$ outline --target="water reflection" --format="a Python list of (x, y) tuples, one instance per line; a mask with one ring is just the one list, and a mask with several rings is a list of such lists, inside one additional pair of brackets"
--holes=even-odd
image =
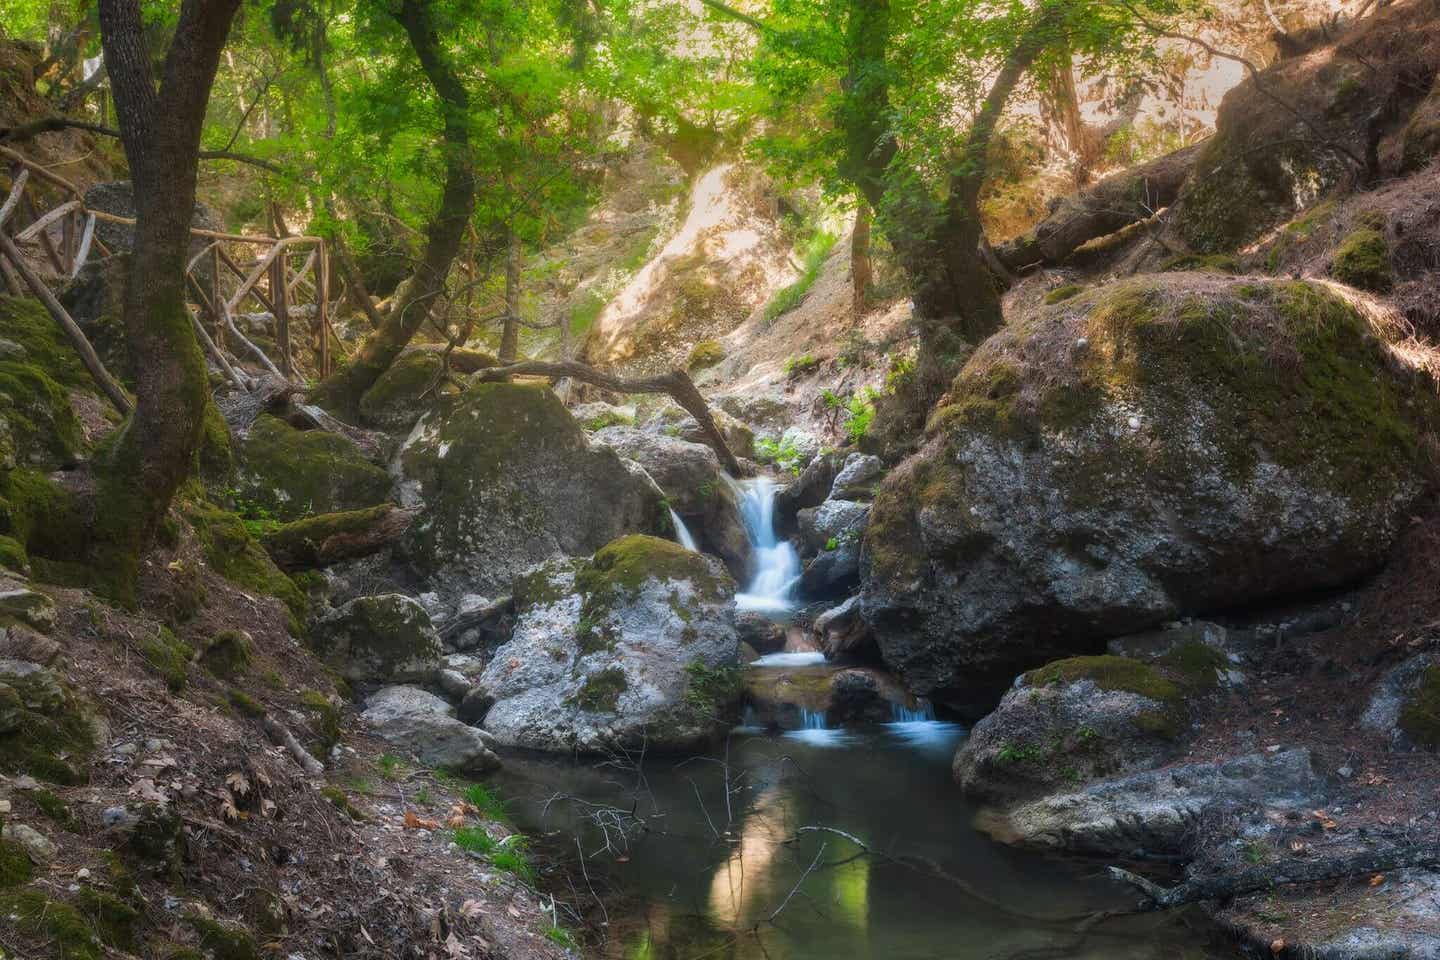
[[(961, 799), (950, 775), (950, 759), (963, 730), (957, 724), (916, 720), (848, 730), (796, 730), (773, 736), (737, 731), (715, 756), (688, 760), (617, 758), (605, 763), (509, 760), (502, 785), (524, 827), (574, 832), (582, 838), (591, 875), (605, 874), (637, 898), (639, 905), (627, 918), (613, 916), (607, 960), (837, 960), (991, 960), (1018, 950), (1069, 945), (1073, 922), (1050, 924), (1043, 920), (1129, 903), (1129, 893), (1113, 888), (1094, 866), (1047, 859), (996, 845), (970, 827), (975, 811)], [(1114, 960), (1219, 956), (1201, 951), (1188, 933), (1160, 917), (1107, 926), (1102, 934), (1054, 956)], [(863, 841), (868, 853), (840, 832)]]

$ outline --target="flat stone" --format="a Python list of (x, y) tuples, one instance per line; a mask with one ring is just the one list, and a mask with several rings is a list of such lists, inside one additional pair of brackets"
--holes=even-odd
[(0, 836), (20, 845), (37, 864), (46, 864), (53, 859), (57, 851), (56, 845), (35, 829), (25, 824), (6, 824), (0, 832)]

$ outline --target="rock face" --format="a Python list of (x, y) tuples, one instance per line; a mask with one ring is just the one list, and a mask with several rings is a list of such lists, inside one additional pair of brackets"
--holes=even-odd
[(621, 456), (639, 463), (664, 492), (670, 506), (696, 534), (701, 546), (720, 556), (737, 579), (745, 579), (752, 552), (734, 485), (728, 480), (714, 451), (706, 445), (624, 426), (615, 426), (600, 430), (591, 436), (594, 442), (617, 451)]
[(1306, 284), (1171, 273), (1162, 279), (1139, 278), (1088, 291), (1015, 320), (974, 353), (931, 418), (927, 446), (884, 479), (866, 532), (863, 606), (887, 661), (917, 693), (981, 715), (1017, 673), (1048, 660), (1100, 650), (1103, 640), (1197, 612), (1340, 584), (1370, 570), (1384, 558), (1409, 507), (1422, 489), (1417, 421), (1434, 414), (1434, 400), (1409, 379), (1392, 372), (1362, 318), (1328, 291)]
[(825, 611), (816, 617), (811, 626), (811, 632), (828, 658), (844, 656), (858, 656), (873, 657), (877, 654), (874, 639), (860, 613), (860, 597), (852, 596), (840, 604)]
[(848, 456), (836, 477), (830, 491), (829, 498), (836, 500), (867, 501), (872, 499), (883, 473), (883, 462), (876, 456), (856, 453)]
[(589, 561), (557, 561), (539, 568), (516, 583), (517, 623), (511, 641), (499, 648), (462, 709), (473, 716), (488, 701), (483, 725), (502, 745), (552, 751), (600, 751), (615, 748), (683, 749), (726, 729), (738, 688), (738, 648), (733, 609), (734, 584), (719, 562), (655, 537), (624, 537), (600, 549)]
[(379, 690), (367, 700), (362, 719), (381, 739), (412, 754), (428, 766), (466, 773), (483, 773), (497, 768), (501, 763), (489, 748), (487, 734), (454, 718), (454, 709), (442, 699), (422, 690), (405, 686), (391, 686)]
[(1168, 655), (1155, 665), (1112, 655), (1065, 659), (1020, 676), (995, 710), (976, 725), (955, 756), (954, 774), (964, 790), (971, 796), (986, 798), (1014, 796), (1158, 766), (1176, 753), (1176, 739), (1187, 725), (1191, 698), (1217, 686), (1216, 669), (1225, 665), (1222, 657), (1209, 648), (1195, 643)]
[(356, 598), (316, 622), (311, 632), (311, 644), (324, 660), (349, 681), (364, 683), (427, 682), (441, 666), (442, 646), (428, 616), (419, 603), (399, 593)]
[(1296, 749), (1271, 755), (1253, 754), (1225, 761), (1190, 764), (1100, 781), (1075, 792), (1051, 795), (981, 821), (983, 827), (1000, 838), (1019, 845), (1097, 855), (1128, 856), (1139, 850), (1155, 853), (1182, 853), (1186, 835), (1202, 815), (1238, 808), (1271, 807), (1289, 808), (1308, 815), (1308, 805), (1324, 792), (1324, 779), (1314, 771), (1308, 750)]
[(871, 509), (870, 505), (846, 500), (829, 499), (817, 507), (799, 510), (797, 518), (805, 553), (813, 555), (804, 568), (800, 585), (802, 596), (808, 599), (832, 599), (843, 596), (859, 584), (861, 540)]
[(318, 430), (298, 430), (276, 417), (261, 415), (237, 445), (239, 463), (236, 478), (237, 497), (265, 509), (276, 519), (287, 522), (312, 515), (339, 512), (374, 506), (391, 499), (393, 480), (385, 470), (367, 461), (351, 441), (337, 434)]
[(1396, 3), (1341, 34), (1339, 42), (1282, 62), (1263, 73), (1263, 86), (1252, 80), (1239, 84), (1224, 96), (1217, 117), (1217, 132), (1204, 149), (1176, 208), (1180, 234), (1196, 251), (1231, 252), (1325, 196), (1338, 183), (1361, 167), (1374, 164), (1366, 175), (1377, 180), (1422, 163), (1432, 155), (1438, 142), (1424, 134), (1433, 127), (1432, 106), (1425, 101), (1430, 80), (1440, 69), (1440, 27), (1423, 3)]
[(402, 504), (425, 509), (408, 534), (403, 547), (413, 567), (439, 595), (456, 598), (472, 593), (507, 594), (517, 573), (558, 555), (587, 555), (617, 537), (630, 532), (666, 532), (670, 524), (661, 493), (643, 472), (627, 465), (614, 450), (590, 445), (582, 429), (548, 388), (490, 382), (469, 388), (448, 410), (426, 416), (411, 433), (399, 456)]

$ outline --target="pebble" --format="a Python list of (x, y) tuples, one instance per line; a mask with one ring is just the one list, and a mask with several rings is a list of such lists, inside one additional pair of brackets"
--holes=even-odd
[(1348, 778), (1352, 776), (1354, 772), (1350, 766), (1346, 765), (1339, 768), (1337, 772), (1342, 778)]
[(1279, 752), (1282, 748), (1282, 746), (1278, 744), (1269, 745), (1265, 748), (1267, 752), (1271, 753), (1275, 753)]

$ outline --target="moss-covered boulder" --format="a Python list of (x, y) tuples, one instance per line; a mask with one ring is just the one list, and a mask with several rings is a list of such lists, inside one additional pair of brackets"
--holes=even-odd
[(1440, 658), (1428, 653), (1422, 653), (1408, 659), (1388, 671), (1379, 681), (1371, 693), (1365, 712), (1361, 715), (1361, 727), (1378, 736), (1393, 748), (1405, 750), (1417, 747), (1433, 750), (1440, 749)]
[(581, 428), (550, 389), (531, 385), (489, 383), (472, 386), (449, 410), (426, 417), (400, 452), (402, 504), (423, 510), (402, 543), (411, 565), (442, 598), (457, 599), (466, 594), (503, 595), (517, 574), (556, 555), (587, 555), (616, 537), (630, 532), (667, 533), (670, 524), (661, 493), (646, 475), (609, 448), (592, 447)]
[(263, 414), (236, 445), (237, 458), (236, 499), (245, 510), (285, 522), (307, 516), (376, 506), (392, 497), (392, 479), (385, 469), (367, 461), (353, 442), (337, 434), (318, 430), (297, 430), (283, 420)]
[(1384, 558), (1410, 506), (1424, 489), (1421, 434), (1437, 413), (1433, 387), (1391, 369), (1383, 347), (1356, 312), (1324, 289), (1298, 282), (1263, 282), (1195, 274), (1168, 274), (1112, 284), (1016, 319), (974, 353), (931, 418), (927, 446), (886, 477), (876, 498), (865, 540), (864, 613), (875, 628), (884, 658), (917, 692), (981, 714), (1021, 671), (1056, 658), (1099, 651), (1104, 640), (1185, 615), (1341, 584), (1371, 570)]
[(413, 599), (397, 594), (355, 598), (319, 620), (312, 626), (310, 644), (331, 667), (350, 682), (371, 683), (427, 682), (441, 666), (442, 649), (439, 638), (425, 609)]
[(452, 350), (447, 361), (440, 350), (433, 347), (416, 347), (405, 351), (376, 381), (359, 400), (359, 413), (365, 424), (396, 433), (407, 433), (424, 413), (449, 401), (456, 394), (452, 383), (457, 376), (495, 365), (499, 362), (490, 354), (472, 350)]
[(21, 467), (50, 469), (75, 462), (87, 450), (86, 434), (71, 405), (70, 392), (93, 393), (93, 383), (44, 307), (36, 300), (0, 296), (0, 391), (0, 471)]
[(738, 645), (733, 608), (734, 583), (718, 560), (686, 550), (671, 541), (635, 534), (608, 544), (587, 561), (560, 560), (538, 568), (517, 581), (515, 588), (518, 618), (511, 640), (499, 648), (477, 683), (477, 694), (490, 703), (482, 724), (503, 745), (564, 752), (625, 748), (684, 749), (728, 728), (739, 693)]
[(78, 784), (85, 780), (84, 761), (94, 747), (95, 729), (87, 705), (55, 672), (28, 661), (0, 660), (0, 773), (28, 774), (38, 779), (64, 785)]
[(291, 630), (298, 633), (309, 612), (309, 601), (294, 581), (278, 568), (238, 515), (205, 502), (188, 502), (182, 505), (182, 513), (191, 526), (201, 546), (207, 565), (219, 575), (244, 589), (276, 598), (284, 603), (292, 615)]
[(1174, 757), (1197, 700), (1216, 688), (1226, 661), (1220, 651), (1193, 641), (1152, 662), (1111, 655), (1083, 656), (1057, 661), (1021, 675), (994, 711), (979, 722), (957, 752), (953, 767), (956, 779), (969, 796), (987, 799), (1015, 797), (1154, 767)]
[(648, 433), (632, 427), (614, 426), (595, 432), (592, 441), (618, 451), (623, 457), (639, 463), (664, 492), (669, 506), (680, 516), (704, 549), (721, 556), (734, 576), (742, 579), (746, 577), (750, 561), (751, 549), (736, 488), (726, 475), (715, 452), (708, 446), (661, 434)]
[(1374, 180), (1416, 166), (1433, 151), (1434, 106), (1426, 100), (1427, 86), (1415, 83), (1416, 77), (1431, 78), (1440, 70), (1440, 25), (1423, 4), (1393, 4), (1342, 33), (1335, 43), (1273, 65), (1257, 79), (1245, 80), (1225, 95), (1217, 115), (1216, 134), (1204, 148), (1174, 210), (1180, 235), (1200, 253), (1231, 253), (1284, 222), (1357, 175)]

